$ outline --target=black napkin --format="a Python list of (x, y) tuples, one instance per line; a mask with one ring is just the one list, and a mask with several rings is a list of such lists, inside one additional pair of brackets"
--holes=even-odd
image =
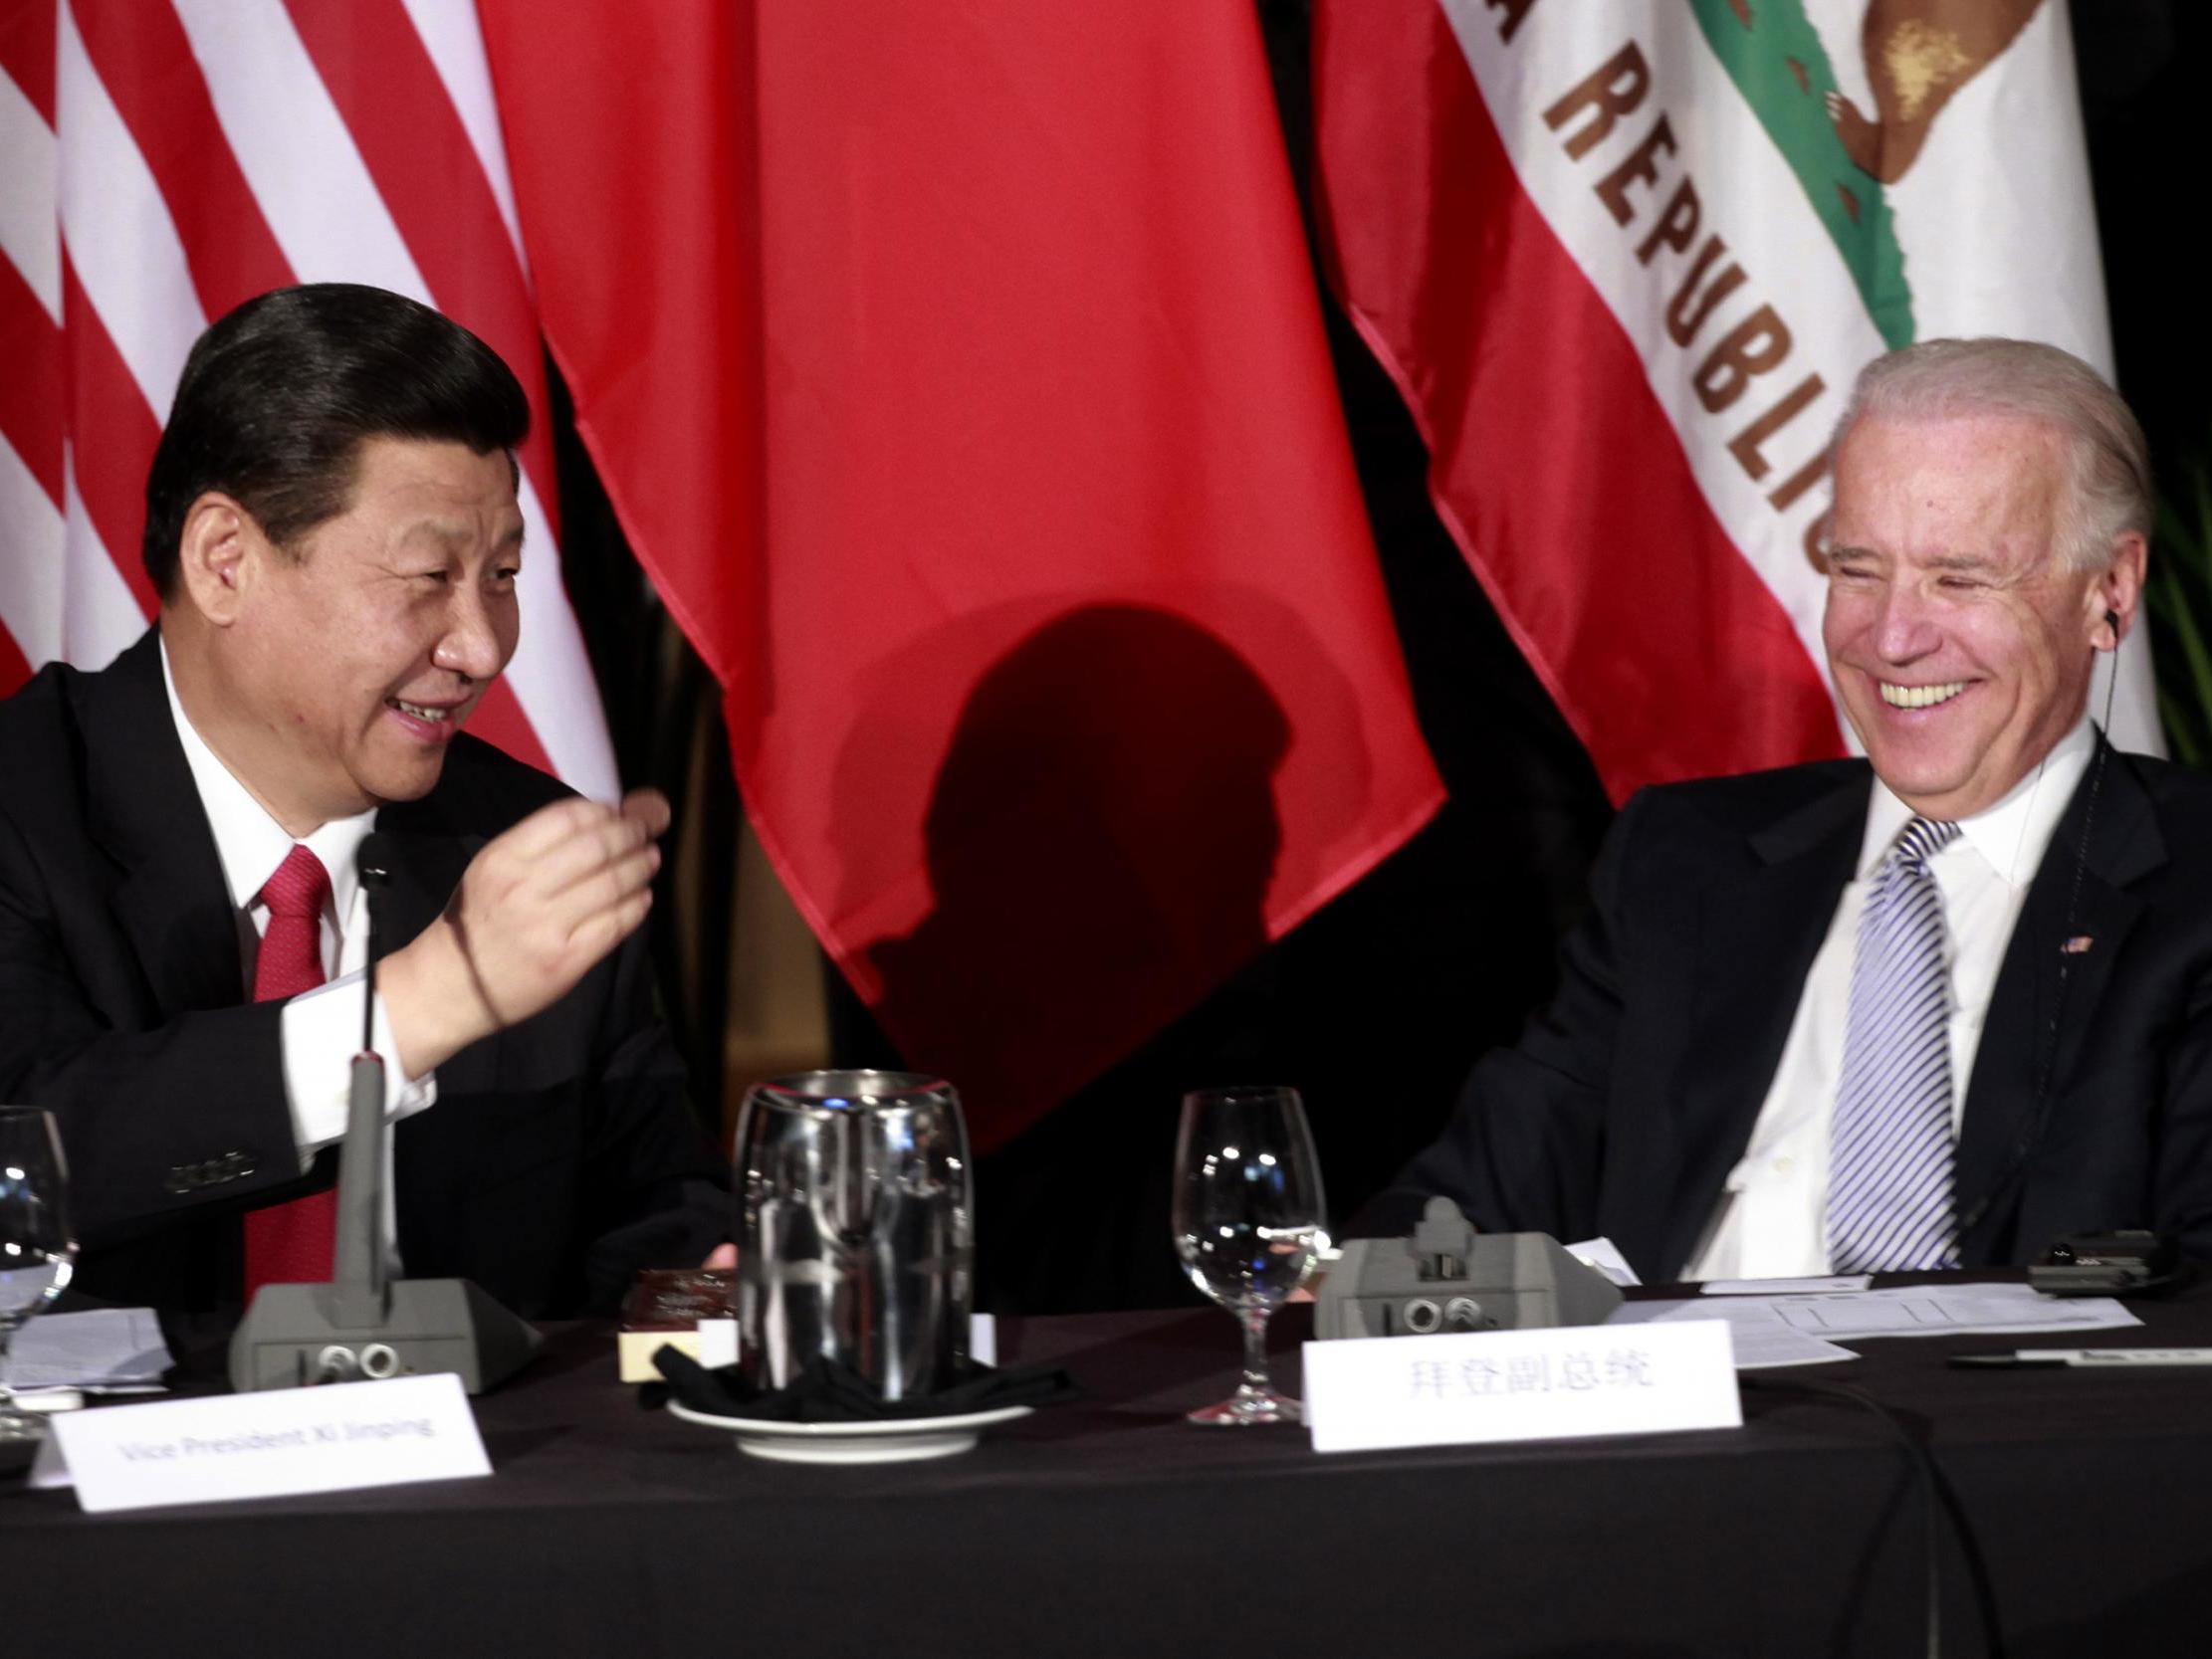
[(790, 1385), (776, 1390), (758, 1390), (742, 1379), (735, 1365), (712, 1370), (672, 1346), (663, 1346), (653, 1357), (666, 1382), (641, 1389), (641, 1404), (656, 1410), (671, 1396), (693, 1410), (713, 1415), (805, 1423), (862, 1421), (959, 1415), (1009, 1406), (1052, 1404), (1075, 1397), (1080, 1391), (1064, 1370), (1053, 1367), (996, 1368), (966, 1360), (959, 1379), (939, 1392), (886, 1402), (871, 1382), (846, 1363), (818, 1355), (809, 1361)]

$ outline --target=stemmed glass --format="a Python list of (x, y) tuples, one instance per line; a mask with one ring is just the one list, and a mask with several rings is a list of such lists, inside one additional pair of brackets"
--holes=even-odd
[(18, 1411), (6, 1379), (9, 1348), (16, 1330), (60, 1295), (71, 1279), (77, 1244), (68, 1221), (66, 1196), (67, 1176), (57, 1129), (51, 1112), (0, 1106), (0, 1444), (38, 1439), (44, 1432), (42, 1420)]
[(1189, 1413), (1191, 1422), (1230, 1425), (1300, 1422), (1301, 1405), (1272, 1389), (1266, 1372), (1265, 1328), (1270, 1315), (1304, 1282), (1327, 1243), (1320, 1172), (1298, 1094), (1293, 1089), (1244, 1087), (1196, 1091), (1185, 1097), (1179, 1131), (1172, 1222), (1179, 1256), (1193, 1284), (1238, 1319), (1244, 1332), (1244, 1362), (1241, 1383), (1229, 1399)]

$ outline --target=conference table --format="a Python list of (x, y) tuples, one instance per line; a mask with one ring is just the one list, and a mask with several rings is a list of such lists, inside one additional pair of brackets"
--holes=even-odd
[[(531, 1370), (476, 1404), (494, 1472), (490, 1479), (105, 1516), (83, 1515), (71, 1496), (0, 1478), (0, 1652), (47, 1656), (243, 1652), (578, 1655), (1418, 1654), (1636, 1659), (1714, 1655), (1897, 1655), (1924, 1652), (1930, 1492), (1945, 1654), (2143, 1656), (2211, 1652), (2212, 1368), (2112, 1372), (1948, 1369), (1944, 1355), (2037, 1339), (1869, 1340), (1856, 1361), (1746, 1375), (1740, 1431), (1320, 1456), (1296, 1429), (1207, 1430), (1181, 1420), (1234, 1383), (1236, 1331), (1217, 1310), (1167, 1312), (1001, 1321), (1002, 1358), (1065, 1365), (1085, 1394), (991, 1431), (972, 1453), (940, 1461), (854, 1467), (794, 1466), (740, 1456), (727, 1435), (648, 1410), (615, 1377), (612, 1332), (602, 1325), (557, 1326)], [(2147, 1325), (2076, 1342), (2212, 1346), (2212, 1285), (2135, 1306)], [(1305, 1309), (1277, 1320), (1280, 1378), (1294, 1384)], [(1926, 1482), (1899, 1430), (1929, 1452), (1937, 1479)]]

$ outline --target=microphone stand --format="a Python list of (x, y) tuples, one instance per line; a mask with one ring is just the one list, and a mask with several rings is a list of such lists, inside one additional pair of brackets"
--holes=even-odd
[(361, 843), (358, 872), (369, 919), (361, 1051), (351, 1061), (347, 1130), (340, 1153), (332, 1280), (330, 1284), (263, 1285), (230, 1344), (229, 1376), (236, 1391), (378, 1379), (416, 1373), (455, 1371), (471, 1395), (490, 1389), (529, 1361), (542, 1342), (536, 1331), (467, 1279), (390, 1279), (382, 1226), (386, 1138), (383, 1062), (374, 1047), (374, 991), (381, 892), (389, 876), (385, 837), (373, 833)]
[(333, 1279), (329, 1300), (331, 1317), (339, 1326), (370, 1328), (381, 1326), (389, 1316), (388, 1260), (382, 1245), (384, 1065), (374, 1045), (374, 1014), (381, 891), (389, 875), (380, 862), (363, 857), (358, 868), (367, 916), (361, 1047), (350, 1063), (347, 1133), (340, 1151)]

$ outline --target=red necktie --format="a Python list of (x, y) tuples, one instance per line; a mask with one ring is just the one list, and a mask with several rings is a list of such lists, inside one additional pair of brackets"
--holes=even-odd
[[(329, 876), (318, 857), (304, 845), (296, 845), (258, 895), (270, 914), (256, 963), (253, 998), (256, 1002), (287, 999), (326, 983), (321, 940), (321, 917), (332, 896)], [(245, 1218), (245, 1291), (248, 1299), (264, 1283), (322, 1283), (332, 1279), (336, 1205), (334, 1190), (327, 1190), (248, 1212)]]

